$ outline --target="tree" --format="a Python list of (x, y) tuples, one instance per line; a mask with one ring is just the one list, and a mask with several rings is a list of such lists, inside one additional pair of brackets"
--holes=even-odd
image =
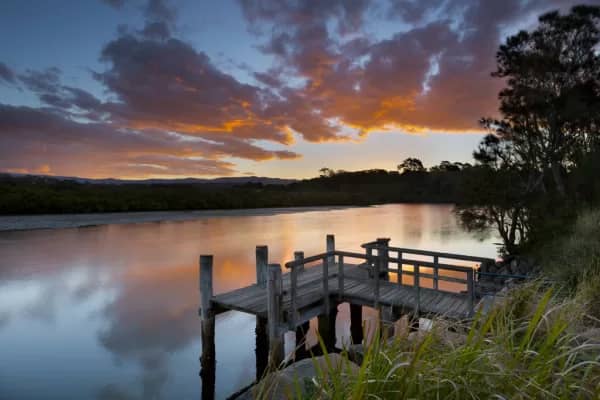
[(409, 172), (421, 172), (425, 171), (425, 169), (421, 161), (417, 158), (406, 158), (402, 163), (398, 164), (397, 168), (400, 173), (403, 174)]
[(324, 167), (319, 170), (320, 174), (320, 177), (331, 177), (335, 175), (336, 173), (334, 170), (326, 167)]
[(470, 164), (465, 164), (458, 162), (452, 162), (444, 160), (440, 164), (436, 166), (432, 166), (430, 169), (431, 172), (454, 172), (459, 171), (464, 168), (463, 167), (464, 165), (468, 165)]
[(495, 135), (486, 135), (472, 155), (476, 162), (476, 167), (471, 168), (466, 176), (467, 179), (462, 186), (462, 197), (466, 205), (458, 205), (456, 210), (463, 225), (471, 231), (484, 231), (493, 225), (503, 241), (504, 252), (515, 253), (528, 239), (530, 228), (529, 210), (526, 204), (527, 197), (523, 195), (528, 192), (523, 186), (522, 172), (514, 161), (514, 155), (510, 142), (502, 141)]
[(514, 160), (530, 173), (529, 180), (539, 185), (543, 184), (545, 174), (550, 173), (556, 191), (560, 197), (565, 197), (564, 173), (598, 142), (600, 122), (600, 56), (596, 49), (600, 41), (600, 7), (590, 6), (577, 6), (572, 8), (570, 14), (562, 16), (557, 11), (548, 13), (539, 17), (539, 27), (532, 32), (522, 31), (506, 40), (497, 53), (497, 71), (491, 75), (506, 80), (507, 87), (499, 93), (501, 120), (487, 118), (482, 120), (482, 125), (493, 131), (501, 140), (510, 142)]

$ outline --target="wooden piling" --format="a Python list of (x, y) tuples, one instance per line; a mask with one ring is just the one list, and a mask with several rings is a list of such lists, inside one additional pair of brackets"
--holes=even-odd
[(355, 304), (350, 303), (350, 326), (352, 342), (354, 344), (361, 344), (363, 340), (363, 335), (362, 312), (362, 306)]
[(325, 345), (326, 349), (330, 352), (334, 350), (336, 341), (336, 333), (335, 326), (338, 310), (337, 304), (332, 305), (328, 312), (318, 316), (318, 332)]
[(259, 245), (261, 246), (256, 246), (256, 281), (259, 286), (266, 289), (267, 276), (268, 254), (268, 246), (264, 245)]
[(284, 340), (283, 331), (281, 325), (281, 317), (282, 279), (281, 266), (278, 264), (268, 264), (267, 292), (267, 303), (268, 325), (269, 347), (269, 362), (270, 368), (276, 368), (280, 365), (284, 358)]
[(213, 267), (213, 255), (201, 255), (199, 263), (199, 281), (201, 300), (201, 315), (204, 320), (204, 314), (208, 315), (211, 308), (211, 299), (213, 295), (213, 275), (212, 271)]
[(256, 316), (256, 329), (255, 327), (256, 340), (255, 354), (256, 362), (256, 380), (259, 381), (263, 376), (266, 370), (268, 365), (269, 343), (268, 336), (267, 319), (262, 317)]
[(201, 321), (201, 333), (202, 347), (200, 376), (202, 381), (202, 399), (210, 400), (214, 399), (215, 395), (216, 365), (215, 332), (215, 318), (211, 309), (206, 312), (203, 311), (203, 317)]
[(392, 337), (394, 332), (394, 325), (395, 319), (394, 321), (393, 306), (386, 306), (381, 308), (379, 315), (380, 319), (380, 330), (382, 338), (386, 339)]
[(296, 327), (296, 333), (295, 359), (297, 361), (298, 361), (309, 357), (310, 353), (307, 349), (306, 336), (310, 328), (310, 322), (308, 321)]
[(199, 281), (201, 301), (201, 307), (200, 311), (201, 319), (201, 336), (202, 344), (201, 367), (200, 374), (202, 381), (202, 399), (214, 399), (215, 377), (216, 362), (215, 353), (215, 318), (211, 304), (211, 300), (213, 293), (212, 273), (213, 263), (213, 255), (201, 255), (199, 263)]

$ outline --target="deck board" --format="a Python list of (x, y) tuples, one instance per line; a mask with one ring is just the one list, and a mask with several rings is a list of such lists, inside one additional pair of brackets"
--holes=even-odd
[[(267, 294), (265, 288), (253, 284), (245, 287), (213, 296), (211, 302), (222, 310), (236, 310), (263, 317), (267, 316)], [(421, 287), (419, 312), (426, 314), (439, 314), (454, 318), (466, 318), (469, 313), (469, 302), (467, 296), (463, 294), (447, 292)], [(351, 264), (344, 264), (344, 284), (342, 301), (358, 304), (369, 305), (375, 304), (375, 281), (368, 278), (368, 271), (362, 266)], [(314, 308), (316, 304), (323, 301), (322, 265), (317, 265), (300, 271), (297, 275), (297, 298), (298, 310), (301, 314), (302, 309)], [(405, 310), (413, 310), (415, 306), (416, 290), (412, 285), (401, 285), (396, 282), (380, 280), (379, 297), (378, 305), (399, 307)], [(328, 282), (330, 296), (333, 301), (337, 301), (339, 297), (338, 282), (338, 265), (334, 264), (329, 267)], [(282, 275), (282, 286), (283, 292), (282, 305), (284, 312), (288, 312), (291, 307), (290, 289), (291, 285), (290, 274), (286, 273)]]

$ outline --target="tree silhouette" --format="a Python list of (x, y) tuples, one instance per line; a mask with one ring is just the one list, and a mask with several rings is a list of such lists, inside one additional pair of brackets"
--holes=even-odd
[(417, 158), (406, 158), (402, 163), (398, 164), (397, 168), (400, 173), (402, 174), (408, 172), (421, 172), (425, 171), (425, 169), (421, 161)]
[(561, 197), (565, 197), (564, 173), (569, 166), (577, 163), (582, 153), (588, 152), (599, 142), (600, 114), (600, 55), (596, 49), (600, 41), (600, 7), (590, 6), (577, 6), (572, 8), (570, 14), (562, 16), (557, 11), (548, 13), (539, 18), (539, 27), (532, 32), (522, 31), (506, 40), (497, 53), (497, 71), (491, 75), (506, 80), (508, 86), (499, 93), (502, 120), (483, 119), (482, 124), (494, 132), (501, 140), (511, 142), (512, 159), (535, 176), (529, 179), (538, 185), (543, 184), (545, 173), (551, 175), (556, 191)]

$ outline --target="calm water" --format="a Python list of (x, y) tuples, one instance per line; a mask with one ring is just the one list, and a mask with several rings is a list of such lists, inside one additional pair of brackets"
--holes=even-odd
[[(360, 252), (360, 244), (381, 237), (392, 237), (391, 245), (431, 249), (495, 257), (494, 238), (478, 240), (458, 227), (450, 206), (428, 205), (386, 205), (377, 207), (262, 215), (205, 216), (195, 221), (130, 224), (51, 230), (0, 232), (0, 399), (199, 399), (201, 389), (199, 356), (201, 352), (200, 325), (197, 310), (199, 301), (197, 260), (200, 253), (215, 254), (215, 292), (223, 292), (249, 284), (255, 281), (254, 253), (256, 244), (269, 244), (270, 262), (283, 262), (292, 259), (294, 250), (304, 250), (306, 255), (324, 251), (326, 233), (336, 234), (336, 248)], [(255, 318), (235, 311), (216, 316), (216, 398), (224, 398), (253, 381), (255, 373)], [(341, 306), (337, 324), (339, 340), (343, 340), (349, 325), (347, 311)]]

